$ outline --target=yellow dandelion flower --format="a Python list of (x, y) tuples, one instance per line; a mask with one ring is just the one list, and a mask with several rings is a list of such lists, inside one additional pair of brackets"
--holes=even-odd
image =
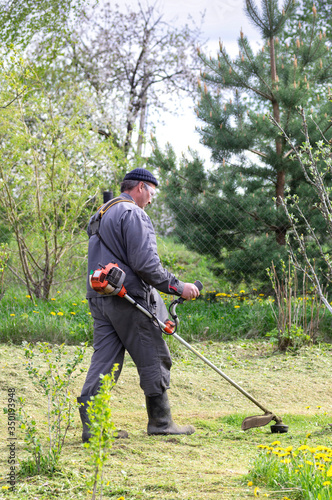
[(72, 303), (73, 307), (74, 306), (78, 305), (76, 303)]
[(31, 298), (31, 296), (30, 295), (26, 295), (26, 298)]
[(58, 291), (56, 292), (59, 294), (62, 292)]
[(321, 409), (322, 407), (321, 406), (317, 406), (317, 409)]
[(261, 293), (261, 294), (258, 295), (262, 297), (266, 294)]
[(88, 312), (88, 315), (91, 315), (91, 312)]
[(82, 303), (86, 303), (88, 301), (84, 299), (83, 298)]
[(250, 487), (251, 486), (253, 486), (253, 482), (251, 481), (250, 481), (246, 484)]
[(15, 317), (15, 314), (13, 313), (9, 315), (12, 317)]
[(287, 458), (283, 460), (281, 460), (281, 463), (288, 464), (291, 462), (291, 459)]
[(325, 481), (324, 483), (323, 481), (323, 486), (328, 486), (332, 483), (329, 481)]
[(63, 316), (64, 313), (60, 311), (61, 312), (56, 313), (58, 314), (56, 315)]
[(35, 310), (33, 310), (33, 313), (39, 314), (39, 312)]
[(55, 298), (51, 298), (52, 301), (55, 301), (57, 299)]
[(309, 438), (311, 435), (311, 433), (307, 433), (306, 436), (306, 438)]
[(257, 486), (254, 491), (254, 496), (257, 497), (259, 496), (259, 489)]
[(275, 442), (271, 443), (271, 446), (276, 446), (281, 444), (280, 441), (273, 441)]
[(56, 314), (53, 310), (50, 314), (54, 316), (56, 315)]
[(310, 406), (306, 406), (305, 409), (310, 409), (311, 407)]
[(74, 312), (72, 312), (69, 314), (76, 315), (76, 313)]
[(235, 305), (234, 308), (240, 308), (240, 306), (239, 305)]
[(245, 290), (240, 290), (239, 294), (240, 293), (245, 293)]

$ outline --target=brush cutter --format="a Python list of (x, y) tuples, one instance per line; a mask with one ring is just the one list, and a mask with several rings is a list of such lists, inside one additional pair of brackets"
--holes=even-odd
[[(175, 338), (209, 366), (234, 387), (264, 412), (265, 414), (246, 417), (243, 421), (241, 426), (242, 430), (246, 430), (267, 425), (273, 420), (276, 423), (270, 427), (272, 433), (284, 433), (288, 432), (288, 426), (282, 423), (282, 419), (271, 412), (260, 403), (250, 394), (223, 372), (176, 333), (177, 328), (179, 324), (179, 319), (176, 313), (176, 306), (184, 302), (184, 298), (178, 298), (171, 303), (169, 310), (172, 320), (162, 321), (128, 294), (123, 284), (125, 277), (125, 272), (119, 268), (117, 264), (111, 263), (105, 266), (100, 264), (100, 269), (91, 272), (89, 281), (91, 288), (103, 295), (117, 295), (124, 298), (143, 313), (154, 321), (158, 325), (162, 332)], [(200, 291), (203, 287), (202, 282), (196, 280), (195, 284)]]

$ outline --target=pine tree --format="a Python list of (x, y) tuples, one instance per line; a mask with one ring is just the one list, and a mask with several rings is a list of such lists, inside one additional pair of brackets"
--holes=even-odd
[[(317, 10), (314, 6), (311, 13), (311, 26), (299, 22), (293, 36), (286, 36), (294, 15), (293, 0), (287, 0), (282, 10), (278, 9), (278, 0), (261, 0), (261, 14), (253, 0), (246, 0), (246, 13), (259, 30), (265, 43), (256, 54), (252, 49), (248, 40), (241, 30), (239, 41), (239, 55), (232, 61), (220, 41), (218, 56), (214, 58), (199, 54), (204, 66), (199, 79), (200, 99), (197, 106), (197, 114), (202, 123), (200, 130), (201, 141), (210, 149), (215, 168), (211, 173), (200, 168), (202, 189), (190, 193), (200, 223), (193, 223), (192, 227), (199, 228), (198, 245), (209, 236), (214, 242), (214, 248), (205, 250), (221, 258), (223, 249), (232, 249), (223, 260), (229, 276), (235, 281), (254, 277), (264, 279), (266, 266), (286, 255), (285, 242), (290, 226), (280, 205), (288, 190), (307, 202), (307, 215), (315, 227), (321, 223), (321, 236), (324, 240), (324, 224), (319, 215), (311, 206), (312, 193), (297, 162), (292, 159), (290, 148), (269, 119), (270, 114), (299, 146), (304, 141), (297, 107), (301, 106), (314, 116), (316, 123), (328, 138), (332, 137), (330, 118), (332, 105), (326, 99), (328, 83), (332, 81), (332, 63), (330, 53), (330, 43), (323, 32), (316, 28)], [(309, 134), (314, 145), (319, 134), (313, 124)], [(180, 173), (182, 177), (189, 179), (186, 175), (186, 169), (183, 165)], [(182, 221), (181, 226), (190, 231), (190, 225)], [(171, 184), (177, 182), (173, 176)]]

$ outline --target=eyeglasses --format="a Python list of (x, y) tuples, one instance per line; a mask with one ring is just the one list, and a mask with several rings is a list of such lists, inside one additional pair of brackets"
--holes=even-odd
[(149, 191), (152, 198), (155, 195), (156, 191), (155, 189), (154, 189), (150, 186), (144, 182), (145, 189)]

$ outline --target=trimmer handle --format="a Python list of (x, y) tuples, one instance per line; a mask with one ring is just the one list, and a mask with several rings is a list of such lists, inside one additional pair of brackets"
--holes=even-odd
[[(194, 283), (194, 284), (198, 289), (200, 292), (203, 288), (203, 284), (198, 280), (197, 279)], [(175, 301), (177, 302), (175, 303), (179, 304), (183, 304), (185, 300), (185, 299), (181, 297)]]
[[(184, 298), (180, 297), (172, 302), (169, 307), (169, 311), (173, 321), (174, 327), (172, 333), (175, 333), (179, 322), (178, 316), (176, 314), (176, 308), (178, 304), (182, 304), (185, 300)], [(194, 284), (198, 289), (200, 292), (203, 288), (203, 285), (199, 280), (195, 280)]]
[(203, 288), (203, 284), (198, 280), (197, 279), (194, 283), (194, 284), (198, 289), (200, 292)]

